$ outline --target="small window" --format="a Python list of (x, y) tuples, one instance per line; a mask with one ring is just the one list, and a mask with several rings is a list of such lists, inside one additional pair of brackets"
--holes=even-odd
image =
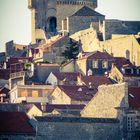
[(22, 91), (21, 93), (21, 97), (28, 97), (28, 95), (27, 91)]
[(125, 74), (132, 74), (132, 69), (128, 68), (126, 69), (125, 70)]
[(133, 117), (129, 117), (131, 116), (127, 117), (127, 129), (128, 131), (132, 131), (134, 128), (134, 121)]
[(140, 69), (137, 69), (137, 74), (140, 74)]
[(32, 97), (38, 97), (38, 91), (34, 90), (32, 92)]
[(97, 60), (93, 60), (92, 63), (92, 67), (94, 68), (98, 68), (98, 61)]
[(106, 61), (102, 61), (102, 68), (106, 68), (107, 70), (108, 66), (108, 62)]

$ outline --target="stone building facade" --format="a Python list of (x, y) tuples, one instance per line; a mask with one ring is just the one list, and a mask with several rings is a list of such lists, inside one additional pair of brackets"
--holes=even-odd
[(122, 34), (126, 35), (137, 34), (140, 30), (140, 21), (127, 21), (119, 20), (111, 19), (107, 19), (105, 20), (101, 23), (100, 24), (100, 30), (103, 34), (104, 41), (105, 40), (107, 40), (112, 38), (112, 34)]
[(119, 85), (116, 84), (112, 85), (105, 86), (107, 85), (103, 85), (98, 88), (98, 92), (94, 98), (92, 99), (81, 113), (82, 116), (84, 117), (88, 117), (105, 118), (119, 118), (122, 114), (120, 116), (120, 112), (116, 109), (117, 107), (122, 108), (127, 108), (129, 106), (128, 103), (128, 97), (127, 92), (128, 94), (128, 88), (126, 84), (123, 83)]
[(17, 86), (13, 88), (10, 92), (10, 99), (11, 103), (19, 103), (24, 102), (31, 103), (35, 102), (39, 103), (46, 102), (44, 103), (48, 102), (48, 98), (51, 93), (53, 90), (54, 89), (53, 86), (47, 85), (17, 85)]
[(100, 42), (100, 46), (99, 49), (104, 50), (105, 50), (110, 54), (111, 54), (115, 57), (124, 57), (130, 60), (131, 63), (137, 66), (140, 66), (140, 34), (138, 33), (137, 35), (131, 34), (133, 35), (115, 35), (112, 37), (113, 38), (102, 42)]
[(89, 28), (92, 22), (92, 26), (97, 30), (95, 31), (99, 31), (99, 22), (103, 22), (103, 21), (105, 18), (105, 16), (101, 14), (86, 6), (83, 7), (73, 14), (62, 21), (62, 32), (68, 32), (70, 34), (74, 34), (76, 32)]
[(13, 39), (12, 41), (10, 41), (5, 44), (6, 56), (9, 57), (26, 57), (27, 49), (28, 46), (27, 45), (23, 45), (15, 43), (14, 43)]
[(77, 66), (77, 71), (81, 71), (82, 73), (82, 74), (90, 76), (88, 75), (104, 75), (104, 73), (110, 70), (113, 62), (114, 62), (114, 58), (106, 52), (103, 52), (95, 51), (91, 53), (83, 53), (79, 54), (79, 57), (76, 62)]
[(56, 33), (62, 29), (62, 20), (63, 20), (72, 15), (84, 6), (87, 6), (94, 10), (97, 6), (97, 0), (52, 0), (54, 1), (50, 0), (49, 1), (45, 0), (41, 1), (33, 0), (29, 0), (28, 3), (28, 7), (31, 11), (32, 19), (32, 43), (35, 43), (36, 41), (36, 35), (38, 34), (37, 30), (39, 29), (41, 33), (40, 38), (39, 35), (37, 39), (42, 39), (42, 36), (44, 36), (44, 34), (48, 37), (55, 35)]
[(119, 121), (116, 119), (106, 119), (92, 118), (66, 117), (36, 117), (37, 122), (36, 126), (37, 126), (38, 133), (37, 131), (37, 139), (40, 140), (46, 140), (44, 139), (51, 140), (60, 140), (58, 139), (65, 140), (76, 140), (74, 139), (83, 140), (104, 140), (106, 137), (106, 140), (112, 140), (110, 139), (117, 140), (121, 140), (120, 135)]
[(96, 95), (81, 112), (81, 116), (83, 117), (100, 118), (117, 118), (120, 120), (120, 124), (121, 134), (119, 134), (123, 137), (125, 133), (126, 128), (124, 127), (126, 123), (125, 115), (124, 110), (125, 109), (129, 107), (128, 100), (128, 88), (127, 84), (123, 83), (122, 84), (106, 85), (108, 86), (104, 85), (98, 87), (98, 92)]

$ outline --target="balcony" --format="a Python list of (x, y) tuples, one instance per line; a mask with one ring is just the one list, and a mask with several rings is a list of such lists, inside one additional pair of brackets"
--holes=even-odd
[(25, 71), (22, 71), (20, 72), (11, 73), (10, 75), (10, 79), (13, 79), (25, 76)]

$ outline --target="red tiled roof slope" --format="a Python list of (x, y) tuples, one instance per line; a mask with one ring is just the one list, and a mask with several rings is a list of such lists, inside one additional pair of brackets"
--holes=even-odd
[(90, 82), (92, 84), (90, 85), (97, 89), (98, 87), (98, 86), (106, 84), (109, 85), (109, 84), (113, 84), (111, 80), (105, 76), (82, 76), (81, 79), (88, 87)]
[(113, 56), (112, 56), (106, 52), (105, 52), (95, 51), (97, 52), (92, 52), (94, 53), (89, 56), (88, 55), (88, 59), (108, 59), (106, 60), (114, 59)]
[(73, 100), (82, 101), (89, 101), (93, 98), (96, 93), (96, 90), (88, 88), (87, 86), (73, 86), (59, 85), (58, 87)]
[(115, 61), (115, 64), (118, 69), (121, 69), (123, 67), (134, 67), (134, 65), (127, 59), (123, 57), (114, 57)]
[(5, 134), (35, 134), (35, 132), (31, 125), (29, 123), (29, 119), (25, 113), (21, 112), (0, 112), (0, 133)]
[(140, 87), (129, 87), (128, 89), (128, 93), (129, 95), (128, 96), (129, 106), (133, 108), (140, 108)]
[(72, 80), (76, 81), (77, 79), (78, 73), (74, 73), (66, 72), (68, 73), (64, 72), (60, 73), (56, 72), (52, 73), (58, 78), (56, 79), (63, 80), (66, 78), (68, 80)]

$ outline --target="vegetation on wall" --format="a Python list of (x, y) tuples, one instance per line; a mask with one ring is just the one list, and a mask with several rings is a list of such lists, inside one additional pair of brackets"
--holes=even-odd
[(24, 66), (25, 70), (28, 70), (31, 66), (31, 62), (27, 62), (29, 63), (25, 63)]

